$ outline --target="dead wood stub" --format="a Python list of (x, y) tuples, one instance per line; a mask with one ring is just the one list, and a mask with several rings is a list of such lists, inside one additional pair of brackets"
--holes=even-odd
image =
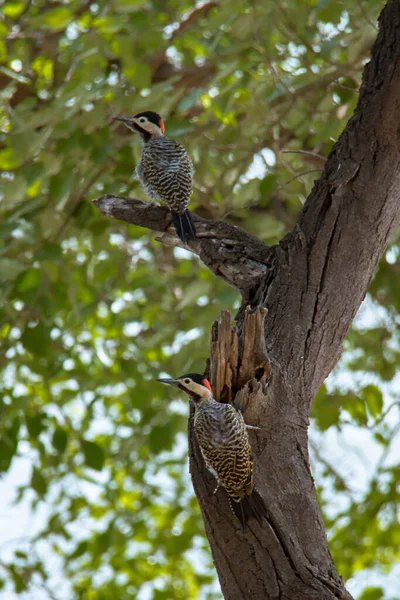
[(269, 362), (265, 346), (264, 323), (268, 311), (265, 307), (260, 306), (253, 310), (248, 306), (245, 313), (244, 332), (242, 340), (243, 348), (241, 353), (242, 357), (239, 371), (238, 382), (239, 389), (243, 387), (249, 380), (259, 375), (259, 378), (265, 382), (269, 376)]
[(223, 310), (218, 320), (214, 324), (212, 328), (211, 347), (210, 377), (215, 399), (219, 401), (228, 402), (232, 402), (232, 390), (236, 389), (237, 381), (238, 349), (238, 336), (231, 324), (231, 316), (229, 311)]
[(246, 410), (250, 399), (254, 401), (265, 395), (266, 384), (270, 375), (270, 365), (265, 347), (264, 334), (264, 321), (268, 311), (263, 307), (258, 307), (254, 310), (247, 306), (245, 314), (244, 325), (240, 338), (236, 329), (232, 324), (230, 311), (222, 310), (220, 317), (214, 324), (212, 328), (211, 345), (210, 378), (216, 400), (223, 402), (234, 402), (236, 407), (242, 411)]

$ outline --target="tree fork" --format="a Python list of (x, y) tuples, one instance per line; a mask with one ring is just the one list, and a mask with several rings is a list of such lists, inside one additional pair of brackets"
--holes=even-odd
[[(189, 426), (191, 472), (224, 595), (227, 600), (330, 600), (351, 598), (335, 569), (328, 547), (322, 516), (309, 466), (307, 434), (311, 401), (322, 383), (339, 359), (348, 329), (363, 299), (378, 262), (400, 220), (400, 85), (400, 2), (389, 0), (379, 19), (380, 30), (372, 51), (371, 62), (366, 65), (356, 110), (329, 156), (323, 173), (306, 201), (296, 226), (276, 247), (270, 248), (238, 227), (219, 221), (207, 221), (194, 216), (198, 239), (184, 247), (174, 233), (167, 209), (146, 205), (139, 201), (113, 196), (102, 197), (94, 203), (103, 214), (164, 233), (160, 239), (162, 243), (191, 250), (216, 274), (241, 292), (243, 303), (232, 331), (229, 314), (224, 313), (212, 333), (210, 374), (220, 401), (233, 401), (244, 409), (245, 419), (263, 428), (263, 433), (250, 432), (255, 454), (255, 482), (266, 502), (271, 517), (262, 528), (254, 521), (244, 535), (231, 512), (223, 489), (213, 496), (215, 481), (204, 469), (204, 463)], [(251, 362), (252, 348), (257, 359)]]

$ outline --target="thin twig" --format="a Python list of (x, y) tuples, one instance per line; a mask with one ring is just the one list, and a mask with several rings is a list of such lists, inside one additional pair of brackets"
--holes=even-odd
[(386, 417), (391, 410), (395, 407), (400, 407), (400, 402), (398, 401), (394, 401), (393, 403), (388, 406), (388, 407), (372, 425), (367, 426), (369, 430), (370, 429), (373, 429), (383, 422), (382, 421), (386, 418)]
[(326, 161), (326, 157), (317, 153), (311, 151), (303, 150), (282, 150), (282, 154), (287, 154), (291, 153), (298, 154), (303, 154), (311, 156), (317, 158), (321, 160)]
[(311, 174), (317, 172), (321, 172), (324, 170), (322, 169), (315, 169), (307, 171), (297, 174), (293, 177), (287, 181), (279, 185), (274, 191), (281, 189), (296, 179), (301, 177), (305, 175)]
[(357, 94), (359, 93), (359, 89), (357, 88), (353, 88), (349, 86), (347, 86), (337, 82), (335, 82), (335, 84), (338, 88), (356, 93)]
[(371, 20), (365, 7), (363, 2), (360, 2), (359, 5), (360, 13), (361, 11), (362, 15), (367, 23), (373, 28), (375, 32), (378, 31), (378, 27), (376, 21), (375, 23)]
[(315, 443), (310, 440), (310, 446), (316, 457), (319, 462), (324, 466), (325, 466), (328, 471), (337, 481), (343, 490), (351, 495), (354, 491), (349, 487), (343, 476), (337, 471), (327, 459), (323, 457), (319, 449)]

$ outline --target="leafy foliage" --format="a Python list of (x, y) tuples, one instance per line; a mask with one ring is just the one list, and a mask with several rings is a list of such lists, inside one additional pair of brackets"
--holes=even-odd
[[(89, 201), (105, 192), (144, 197), (132, 174), (140, 152), (140, 141), (109, 119), (112, 114), (132, 114), (148, 107), (164, 114), (169, 136), (183, 142), (195, 163), (197, 180), (192, 206), (202, 216), (228, 219), (273, 244), (295, 224), (297, 215), (335, 140), (355, 107), (362, 68), (376, 34), (375, 21), (383, 2), (287, 1), (208, 3), (196, 6), (183, 0), (166, 3), (142, 0), (41, 2), (5, 1), (0, 26), (0, 154), (1, 184), (0, 265), (1, 291), (0, 469), (4, 474), (22, 458), (30, 461), (32, 474), (17, 496), (31, 499), (33, 507), (48, 506), (48, 519), (29, 545), (19, 542), (13, 555), (1, 560), (2, 582), (18, 594), (40, 584), (56, 597), (45, 556), (56, 555), (74, 598), (93, 599), (148, 597), (159, 599), (218, 598), (199, 511), (188, 479), (185, 435), (187, 404), (154, 382), (161, 372), (202, 371), (208, 354), (208, 330), (221, 309), (237, 306), (237, 296), (185, 252), (162, 248), (147, 231), (105, 220)], [(350, 332), (342, 365), (314, 402), (313, 459), (333, 551), (340, 573), (347, 578), (366, 568), (389, 570), (399, 557), (398, 480), (400, 465), (393, 456), (399, 417), (396, 373), (399, 363), (398, 314), (400, 307), (398, 244), (396, 240), (372, 282), (366, 314)], [(351, 472), (333, 463), (325, 441), (332, 433), (348, 431), (374, 445), (380, 457), (361, 490), (351, 490)], [(368, 587), (361, 595), (362, 600), (382, 598), (381, 587)]]

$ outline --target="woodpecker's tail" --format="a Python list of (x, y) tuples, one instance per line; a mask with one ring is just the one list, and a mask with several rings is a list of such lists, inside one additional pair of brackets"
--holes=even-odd
[(192, 240), (196, 239), (196, 233), (195, 229), (190, 212), (187, 210), (181, 214), (172, 212), (173, 222), (177, 235), (185, 244), (187, 239)]
[(241, 522), (243, 533), (247, 532), (247, 523), (250, 518), (255, 518), (262, 527), (263, 518), (268, 518), (268, 513), (264, 502), (258, 491), (254, 488), (250, 496), (247, 495), (238, 502), (231, 498), (229, 499), (233, 511)]

